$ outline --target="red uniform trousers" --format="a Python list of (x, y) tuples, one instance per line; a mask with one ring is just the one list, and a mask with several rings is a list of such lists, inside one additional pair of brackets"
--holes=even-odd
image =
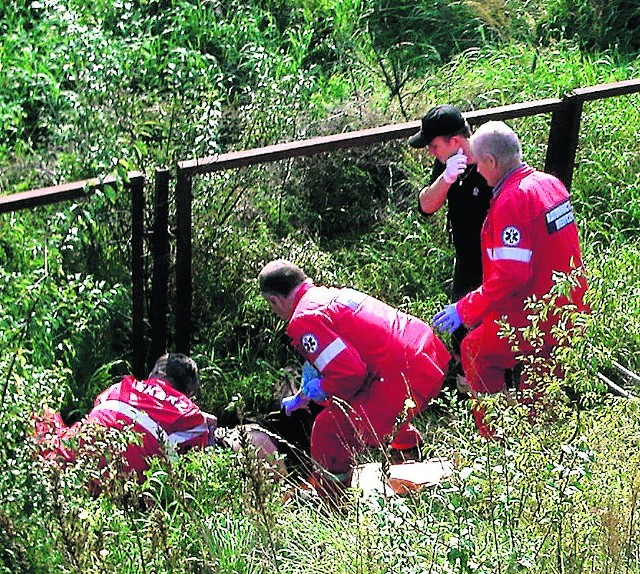
[[(498, 335), (499, 327), (492, 316), (486, 319), (476, 328), (469, 332), (461, 345), (462, 362), (468, 384), (474, 395), (481, 394), (493, 394), (505, 391), (505, 370), (514, 368), (518, 363), (518, 356), (534, 353), (532, 346), (520, 342), (518, 351), (514, 352), (508, 340)], [(541, 397), (541, 393), (536, 391), (536, 385), (547, 372), (550, 365), (548, 360), (555, 345), (549, 344), (535, 349), (535, 356), (547, 360), (536, 365), (534, 380), (527, 380), (527, 372), (523, 372), (518, 383), (519, 400), (530, 407), (532, 416), (534, 414), (535, 404)], [(473, 412), (474, 419), (480, 434), (487, 438), (495, 436), (485, 419), (485, 409), (475, 405)], [(560, 366), (554, 365), (553, 376), (561, 377)]]
[[(384, 440), (393, 438), (395, 443), (405, 440), (412, 444), (401, 445), (405, 448), (417, 444), (416, 437), (417, 432), (409, 423), (413, 417), (424, 409), (429, 401), (437, 396), (441, 388), (443, 376), (431, 359), (413, 367), (406, 377), (401, 373), (379, 379), (375, 379), (347, 402), (336, 398), (316, 417), (311, 436), (311, 457), (326, 470), (345, 480), (349, 475), (354, 456), (368, 446), (377, 447), (384, 445)], [(397, 419), (401, 419), (403, 423), (396, 429)]]

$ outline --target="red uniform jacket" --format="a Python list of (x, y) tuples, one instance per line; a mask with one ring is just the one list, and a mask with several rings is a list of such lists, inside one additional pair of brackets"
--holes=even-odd
[(133, 376), (127, 376), (120, 382), (108, 388), (96, 398), (94, 406), (87, 419), (108, 428), (122, 428), (133, 424), (133, 430), (140, 434), (142, 440), (140, 445), (130, 445), (125, 453), (125, 457), (130, 467), (140, 474), (148, 467), (147, 458), (165, 452), (183, 452), (193, 446), (206, 447), (208, 438), (208, 428), (201, 410), (185, 395), (176, 390), (168, 383), (159, 379), (136, 380)]
[(125, 470), (134, 470), (140, 479), (144, 478), (143, 473), (148, 467), (148, 457), (174, 452), (182, 452), (193, 446), (203, 447), (207, 445), (209, 431), (203, 413), (188, 397), (174, 389), (171, 385), (160, 379), (137, 380), (132, 376), (127, 376), (123, 380), (102, 392), (95, 401), (94, 407), (86, 418), (70, 427), (66, 426), (58, 413), (48, 410), (40, 417), (34, 417), (36, 437), (40, 445), (41, 455), (47, 459), (60, 459), (72, 463), (77, 455), (68, 445), (72, 439), (89, 426), (85, 423), (94, 423), (107, 428), (121, 429), (128, 427), (140, 434), (140, 444), (130, 444), (123, 455), (128, 465)]
[[(582, 265), (578, 234), (568, 193), (563, 184), (555, 177), (535, 170), (524, 163), (507, 177), (498, 190), (492, 202), (482, 230), (481, 242), (483, 259), (483, 282), (481, 286), (464, 297), (458, 303), (457, 308), (465, 324), (473, 326), (488, 317), (498, 318), (505, 315), (512, 326), (524, 326), (527, 322), (524, 300), (531, 295), (541, 296), (549, 292), (554, 283), (552, 276), (554, 271), (567, 272)], [(585, 309), (581, 298), (587, 285), (582, 280), (580, 287), (572, 293), (572, 299), (580, 311)]]
[[(322, 389), (329, 394), (348, 401), (375, 379), (389, 379), (389, 384), (400, 377), (413, 390), (427, 401), (438, 393), (450, 356), (443, 344), (427, 324), (376, 299), (354, 290), (320, 287), (305, 283), (296, 295), (295, 308), (286, 329), (292, 344), (323, 376)], [(417, 379), (421, 388), (415, 388)]]

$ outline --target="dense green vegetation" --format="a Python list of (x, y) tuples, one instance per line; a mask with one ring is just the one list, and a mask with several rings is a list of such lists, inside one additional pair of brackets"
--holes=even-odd
[[(515, 410), (506, 409), (503, 444), (488, 445), (477, 437), (467, 408), (444, 393), (437, 408), (417, 421), (427, 438), (424, 456), (448, 457), (457, 464), (452, 480), (412, 498), (355, 500), (342, 514), (308, 504), (281, 504), (282, 484), (274, 484), (249, 455), (195, 453), (170, 466), (158, 464), (144, 488), (152, 506), (135, 506), (136, 485), (91, 499), (84, 486), (92, 462), (62, 472), (35, 462), (27, 434), (30, 414), (48, 403), (72, 421), (87, 412), (97, 392), (130, 367), (129, 198), (123, 188), (109, 189), (81, 201), (0, 215), (0, 437), (0, 572), (483, 572), (640, 573), (640, 414), (637, 402), (606, 396), (598, 370), (640, 394), (613, 366), (612, 360), (640, 373), (640, 107), (635, 94), (585, 104), (572, 190), (589, 276), (593, 311), (587, 333), (562, 360), (569, 368), (568, 384), (583, 394), (579, 409), (557, 392), (556, 417), (543, 426), (530, 427)], [(419, 118), (430, 105), (448, 101), (470, 110), (563, 95), (574, 88), (639, 77), (640, 8), (631, 0), (492, 0), (488, 2), (431, 0), (93, 0), (5, 0), (0, 6), (0, 192), (9, 193), (113, 172), (144, 171), (151, 183), (155, 169), (183, 159)], [(402, 141), (198, 178), (194, 190), (194, 356), (203, 370), (202, 406), (232, 423), (239, 404), (250, 413), (268, 410), (271, 386), (299, 361), (287, 348), (282, 327), (257, 295), (255, 277), (262, 263), (275, 256), (292, 257), (320, 282), (353, 285), (427, 319), (446, 301), (453, 254), (444, 230), (444, 213), (425, 220), (416, 213), (416, 193), (429, 175), (431, 160)], [(509, 122), (521, 136), (528, 163), (543, 166), (549, 118), (540, 116)]]

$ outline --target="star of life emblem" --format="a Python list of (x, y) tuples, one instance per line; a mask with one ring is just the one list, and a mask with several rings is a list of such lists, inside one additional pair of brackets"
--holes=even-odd
[(503, 230), (502, 235), (502, 241), (504, 245), (509, 246), (517, 246), (520, 242), (522, 238), (520, 230), (514, 226), (508, 226)]
[(315, 335), (309, 333), (302, 336), (301, 339), (301, 343), (306, 352), (311, 354), (316, 352), (318, 345), (318, 340)]

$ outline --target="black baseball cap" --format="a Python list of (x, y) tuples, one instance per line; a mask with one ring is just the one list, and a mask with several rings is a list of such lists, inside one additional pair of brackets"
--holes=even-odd
[(428, 145), (435, 137), (442, 136), (450, 136), (459, 133), (469, 126), (459, 109), (452, 105), (446, 104), (442, 104), (431, 108), (423, 118), (420, 131), (409, 138), (409, 144), (413, 147), (422, 148)]

